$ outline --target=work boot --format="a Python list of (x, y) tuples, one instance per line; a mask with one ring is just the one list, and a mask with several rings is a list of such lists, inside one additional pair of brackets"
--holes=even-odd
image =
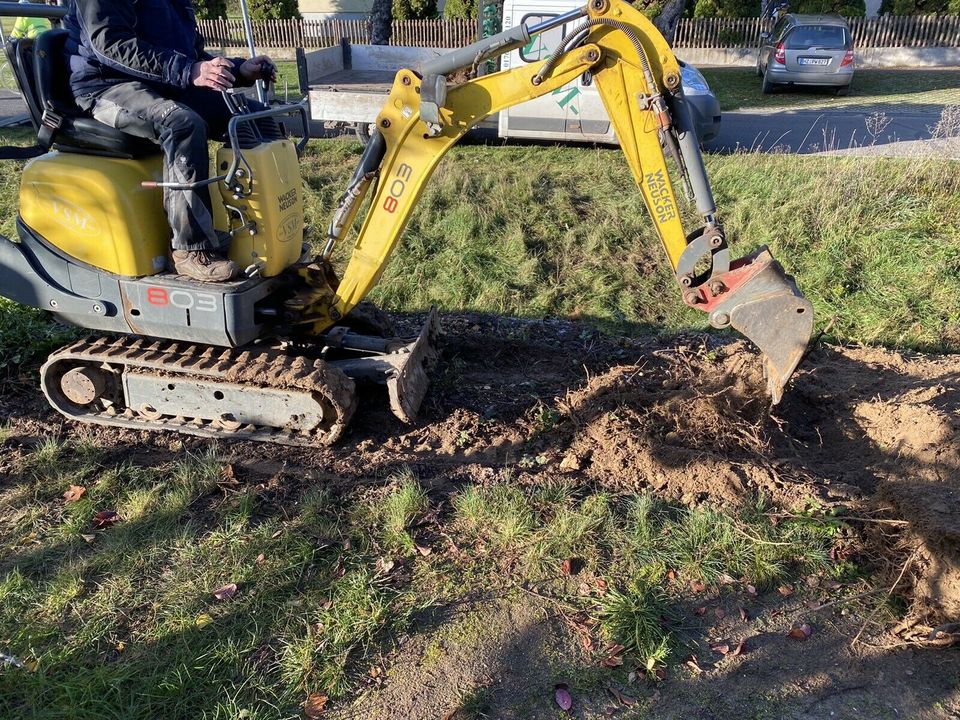
[(217, 253), (205, 250), (190, 251), (184, 250), (174, 250), (172, 254), (176, 272), (180, 275), (202, 282), (226, 282), (233, 279), (239, 275), (241, 271), (238, 265)]

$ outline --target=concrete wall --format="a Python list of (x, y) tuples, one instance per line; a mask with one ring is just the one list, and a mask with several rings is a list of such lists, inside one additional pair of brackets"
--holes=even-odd
[[(861, 68), (924, 67), (960, 67), (960, 48), (866, 48), (856, 50), (856, 67)], [(748, 67), (755, 66), (757, 58), (757, 48), (731, 48), (725, 49), (703, 48), (677, 48), (677, 55), (683, 60), (697, 66), (717, 66)]]

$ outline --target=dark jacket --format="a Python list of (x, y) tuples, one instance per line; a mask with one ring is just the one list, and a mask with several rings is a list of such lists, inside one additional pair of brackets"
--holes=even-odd
[(98, 92), (114, 84), (134, 80), (143, 81), (165, 95), (175, 95), (190, 85), (191, 68), (195, 62), (212, 58), (204, 49), (204, 41), (198, 30), (191, 0), (74, 0), (64, 24), (71, 34), (66, 49), (69, 56), (71, 89), (76, 97)]

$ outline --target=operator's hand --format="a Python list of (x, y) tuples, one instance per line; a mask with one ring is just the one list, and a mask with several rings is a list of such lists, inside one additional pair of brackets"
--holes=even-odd
[(193, 85), (212, 89), (218, 91), (222, 91), (232, 88), (236, 79), (232, 73), (233, 63), (228, 59), (221, 57), (216, 57), (210, 60), (194, 63), (191, 70), (191, 81)]
[(264, 55), (260, 55), (243, 62), (239, 69), (239, 74), (242, 79), (250, 84), (259, 79), (268, 82), (275, 82), (276, 78), (276, 67), (268, 56)]

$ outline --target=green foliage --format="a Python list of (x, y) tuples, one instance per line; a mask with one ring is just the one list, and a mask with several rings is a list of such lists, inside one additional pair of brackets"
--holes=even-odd
[(432, 18), (437, 17), (437, 4), (436, 0), (392, 0), (392, 6), (393, 18), (396, 20), (402, 20)]
[(194, 6), (197, 18), (202, 19), (213, 19), (226, 17), (228, 6), (227, 0), (194, 0)]
[(798, 13), (832, 13), (847, 17), (864, 16), (866, 12), (865, 0), (796, 0), (796, 4), (791, 3), (790, 11)]
[(382, 529), (381, 535), (385, 545), (390, 550), (407, 553), (414, 551), (415, 542), (408, 529), (415, 519), (425, 511), (428, 505), (427, 497), (414, 475), (409, 471), (404, 471), (398, 475), (392, 487), (376, 508), (376, 513), (379, 517)]
[(0, 381), (11, 378), (23, 365), (31, 365), (43, 360), (45, 356), (58, 347), (78, 337), (81, 333), (77, 328), (61, 324), (53, 320), (52, 316), (40, 310), (20, 306), (4, 298), (0, 298), (0, 369)]
[(696, 0), (693, 11), (694, 17), (725, 17), (729, 18), (740, 17), (755, 17), (760, 15), (761, 9), (760, 0)]
[(669, 655), (670, 634), (665, 628), (662, 618), (668, 615), (666, 599), (661, 589), (642, 583), (633, 583), (625, 590), (610, 589), (597, 602), (597, 612), (605, 639), (610, 642), (622, 644), (627, 652), (637, 658), (648, 674), (655, 677), (656, 667), (664, 665)]
[(297, 0), (250, 0), (249, 7), (251, 19), (256, 20), (295, 19), (300, 18), (299, 8)]
[(907, 15), (924, 15), (949, 13), (954, 14), (960, 12), (960, 0), (883, 0), (880, 7), (880, 14)]
[(444, 6), (443, 15), (444, 19), (475, 19), (477, 16), (477, 3), (471, 0), (447, 0)]

